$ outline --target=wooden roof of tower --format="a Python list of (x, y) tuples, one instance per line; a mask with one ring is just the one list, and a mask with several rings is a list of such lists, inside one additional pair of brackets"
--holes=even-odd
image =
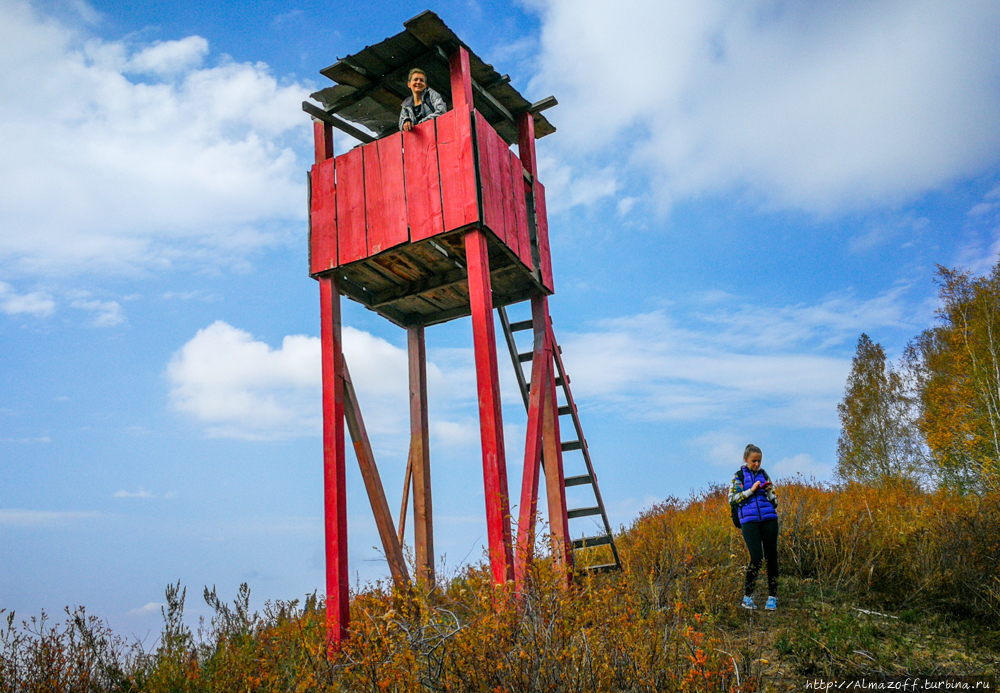
[(378, 138), (398, 131), (398, 116), (403, 100), (410, 95), (405, 81), (410, 68), (419, 67), (426, 72), (429, 85), (441, 94), (450, 108), (452, 104), (447, 56), (458, 46), (463, 46), (469, 53), (475, 109), (479, 111), (509, 145), (517, 144), (518, 134), (515, 117), (529, 109), (533, 112), (536, 139), (555, 132), (555, 127), (538, 111), (550, 104), (532, 104), (510, 85), (508, 75), (502, 75), (480, 58), (433, 12), (427, 10), (404, 23), (405, 31), (342, 59), (319, 72), (338, 84), (310, 95), (321, 102), (327, 112), (367, 128)]

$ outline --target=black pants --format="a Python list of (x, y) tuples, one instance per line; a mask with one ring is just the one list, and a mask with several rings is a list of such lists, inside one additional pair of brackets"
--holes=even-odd
[(745, 595), (752, 597), (762, 560), (766, 558), (767, 564), (768, 592), (770, 596), (777, 596), (777, 589), (779, 573), (777, 551), (777, 542), (779, 529), (777, 520), (770, 520), (762, 522), (748, 522), (741, 525), (742, 533), (750, 554), (750, 563), (747, 567), (745, 578)]

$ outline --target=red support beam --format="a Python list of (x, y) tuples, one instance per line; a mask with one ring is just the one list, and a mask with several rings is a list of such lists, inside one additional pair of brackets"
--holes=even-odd
[(326, 552), (327, 628), (327, 648), (330, 655), (339, 650), (340, 644), (348, 636), (349, 614), (349, 590), (345, 467), (344, 402), (340, 292), (335, 277), (328, 275), (319, 277), (321, 318), (321, 356), (323, 391), (322, 404), (323, 424), (324, 478), (324, 519)]
[(489, 262), (486, 237), (480, 229), (473, 229), (464, 236), (468, 270), (468, 280), (473, 331), (481, 431), (486, 509), (490, 560), (495, 584), (503, 584), (514, 579), (506, 466), (504, 444)]
[(314, 129), (315, 163), (320, 163), (334, 156), (333, 138), (332, 127), (324, 122), (317, 120), (313, 120)]
[(450, 57), (449, 61), (453, 110), (461, 112), (470, 112), (473, 108), (473, 93), (470, 62), (468, 51), (463, 47), (459, 46)]
[(398, 528), (398, 541), (402, 547), (404, 540), (406, 519), (412, 476), (413, 453), (411, 444), (408, 454), (406, 470), (404, 476), (404, 482)]
[(414, 517), (414, 542), (417, 576), (417, 580), (431, 590), (435, 582), (435, 560), (433, 534), (427, 393), (425, 329), (421, 326), (410, 326), (408, 332), (409, 393), (411, 436), (409, 461), (412, 471), (414, 497), (413, 501)]
[(534, 121), (532, 114), (528, 112), (523, 112), (518, 118), (518, 153), (524, 168), (534, 178), (537, 174), (537, 170)]
[(344, 387), (344, 413), (368, 496), (393, 581), (397, 588), (403, 590), (409, 586), (409, 578), (400, 543), (397, 537), (372, 449), (366, 430), (346, 361), (342, 358)]
[(546, 327), (548, 320), (544, 296), (532, 297), (532, 316), (534, 328), (534, 341), (528, 414), (527, 431), (519, 514), (515, 568), (515, 582), (519, 595), (523, 596), (526, 586), (526, 581), (534, 556), (535, 532), (537, 513), (537, 504), (542, 455), (542, 427), (543, 421), (542, 408), (546, 400), (546, 386), (552, 366), (551, 355), (547, 348), (548, 334)]
[[(568, 523), (567, 508), (558, 416), (558, 403), (556, 394), (554, 369), (549, 368), (544, 386), (545, 391), (545, 401), (542, 408), (543, 420), (543, 453), (549, 521), (553, 554), (556, 566), (563, 571), (562, 577), (568, 586), (572, 576), (572, 547)], [(553, 341), (549, 338), (546, 345), (546, 362), (552, 364), (553, 354)]]

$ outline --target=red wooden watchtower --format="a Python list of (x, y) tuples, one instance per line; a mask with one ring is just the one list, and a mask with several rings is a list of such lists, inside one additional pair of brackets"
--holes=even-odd
[[(408, 330), (411, 440), (405, 495), (413, 485), (414, 537), (418, 581), (433, 585), (434, 572), (424, 328), (471, 314), (475, 350), (490, 561), (495, 582), (522, 581), (531, 562), (540, 471), (544, 468), (555, 559), (570, 571), (573, 547), (613, 542), (548, 315), (547, 298), (553, 291), (544, 187), (537, 179), (535, 140), (556, 130), (540, 112), (557, 102), (551, 97), (531, 105), (500, 74), (481, 60), (431, 11), (404, 22), (404, 31), (320, 71), (338, 84), (313, 95), (324, 106), (302, 105), (314, 118), (316, 162), (310, 173), (310, 274), (320, 283), (322, 351), (328, 636), (333, 647), (345, 636), (349, 617), (345, 480), (345, 421), (355, 448), (393, 578), (400, 585), (410, 581), (400, 548), (402, 532), (392, 521), (341, 348), (340, 296), (345, 295)], [(516, 551), (512, 541), (493, 309), (498, 308), (529, 413)], [(419, 66), (450, 107), (446, 113), (407, 132), (398, 132), (397, 121), (409, 69)], [(567, 522), (573, 517), (595, 514), (600, 510), (607, 536), (571, 541)], [(565, 486), (591, 483), (598, 503), (594, 508), (567, 510)], [(588, 473), (565, 480), (561, 452), (570, 449), (584, 451)], [(532, 319), (511, 325), (502, 307), (531, 299)], [(334, 157), (332, 130), (336, 126), (363, 144)], [(533, 329), (533, 351), (516, 355), (512, 332)], [(571, 414), (579, 440), (560, 442), (559, 415)], [(560, 406), (555, 388), (563, 386), (567, 404)], [(530, 385), (519, 363), (531, 363)]]

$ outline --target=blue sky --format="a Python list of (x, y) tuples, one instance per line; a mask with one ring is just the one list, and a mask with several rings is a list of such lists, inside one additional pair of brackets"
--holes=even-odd
[[(306, 271), (305, 176), (311, 157), (310, 125), (298, 104), (326, 83), (318, 69), (401, 30), (402, 22), (425, 8), (401, 3), (136, 3), (0, 0), (0, 606), (26, 616), (81, 603), (126, 633), (156, 634), (164, 585), (178, 579), (191, 588), (190, 614), (206, 613), (198, 595), (205, 584), (230, 597), (247, 581), (255, 600), (294, 598), (323, 587), (318, 290)], [(556, 290), (550, 306), (613, 524), (627, 523), (646, 506), (729, 478), (747, 441), (762, 446), (771, 476), (831, 477), (838, 431), (836, 412), (858, 335), (865, 330), (894, 356), (935, 317), (935, 264), (983, 271), (995, 263), (1000, 245), (1000, 6), (991, 2), (677, 2), (533, 0), (518, 4), (446, 1), (430, 7), (531, 100), (555, 94), (561, 105), (547, 114), (559, 132), (539, 142), (540, 177), (548, 189)], [(469, 322), (461, 320), (428, 330), (436, 549), (445, 573), (481, 557), (485, 526)], [(407, 447), (405, 333), (351, 303), (344, 310), (346, 351), (392, 508), (398, 507)], [(359, 473), (349, 464), (350, 560), (355, 581), (387, 575)], [(511, 488), (519, 487), (525, 416), (504, 351), (500, 352)]]

